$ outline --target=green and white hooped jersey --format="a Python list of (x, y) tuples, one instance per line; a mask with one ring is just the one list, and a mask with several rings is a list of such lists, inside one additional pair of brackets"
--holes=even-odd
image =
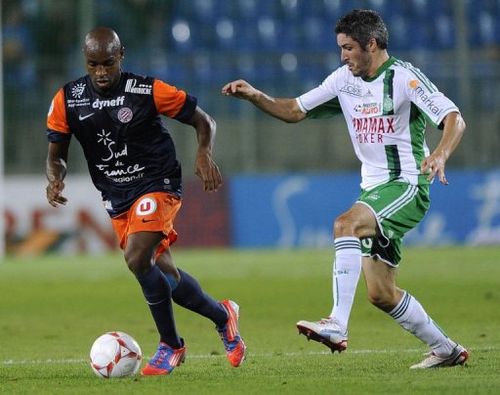
[(420, 164), (429, 152), (424, 136), (427, 119), (436, 127), (440, 127), (443, 119), (448, 113), (459, 111), (456, 105), (439, 91), (436, 87), (421, 71), (410, 64), (391, 57), (379, 68), (374, 78), (364, 79), (354, 76), (347, 66), (340, 67), (325, 79), (322, 84), (297, 98), (297, 102), (303, 112), (307, 113), (307, 118), (327, 118), (342, 112), (346, 120), (356, 155), (362, 163), (362, 189), (369, 189), (391, 180), (403, 180), (413, 185), (427, 183), (426, 178), (420, 175)]

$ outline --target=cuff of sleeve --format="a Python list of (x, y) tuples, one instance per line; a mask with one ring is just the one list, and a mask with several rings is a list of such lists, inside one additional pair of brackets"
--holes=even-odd
[(176, 116), (173, 118), (181, 122), (187, 122), (192, 116), (196, 108), (197, 104), (197, 98), (188, 94), (187, 93), (185, 102), (183, 106)]
[(303, 113), (307, 113), (308, 112), (305, 108), (299, 96), (298, 98), (297, 96), (296, 101), (300, 109)]
[(447, 109), (440, 118), (437, 123), (436, 126), (439, 130), (443, 130), (444, 128), (444, 118), (449, 114), (453, 112), (456, 112), (460, 114), (460, 112), (458, 108), (454, 107), (453, 108)]
[(49, 142), (53, 142), (53, 143), (69, 141), (71, 138), (71, 134), (69, 133), (64, 133), (48, 129), (47, 130), (47, 137)]

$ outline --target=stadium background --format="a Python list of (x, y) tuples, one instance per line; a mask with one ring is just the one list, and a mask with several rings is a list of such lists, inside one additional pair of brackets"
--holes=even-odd
[[(48, 250), (81, 251), (115, 248), (113, 237), (96, 193), (86, 179), (86, 165), (77, 143), (72, 144), (68, 181), (69, 207), (55, 212), (44, 202), (45, 116), (52, 96), (62, 84), (85, 73), (81, 49), (83, 34), (96, 25), (108, 25), (118, 32), (126, 48), (125, 69), (156, 76), (197, 96), (201, 104), (218, 122), (216, 157), (227, 180), (220, 193), (199, 199), (202, 192), (192, 173), (195, 141), (193, 130), (175, 122), (167, 122), (184, 168), (186, 183), (185, 203), (176, 227), (181, 235), (179, 245), (206, 246), (327, 246), (332, 219), (356, 197), (359, 165), (350, 145), (343, 118), (289, 125), (262, 114), (247, 103), (220, 96), (223, 83), (241, 77), (273, 95), (293, 97), (315, 86), (340, 64), (333, 28), (336, 20), (351, 8), (371, 8), (379, 11), (388, 25), (390, 54), (416, 64), (442, 91), (459, 105), (469, 126), (465, 138), (449, 163), (451, 187), (433, 186), (434, 206), (429, 219), (409, 237), (409, 242), (430, 244), (451, 243), (491, 244), (500, 242), (500, 34), (500, 0), (366, 0), (362, 1), (332, 0), (78, 0), (2, 0), (4, 110), (5, 224), (8, 251), (34, 253)], [(429, 130), (428, 141), (432, 148), (440, 134)]]

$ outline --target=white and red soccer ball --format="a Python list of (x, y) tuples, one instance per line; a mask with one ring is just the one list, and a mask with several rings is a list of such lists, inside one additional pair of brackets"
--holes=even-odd
[(135, 375), (139, 369), (142, 359), (142, 352), (140, 347), (136, 341), (129, 335), (123, 332), (107, 332), (96, 339), (93, 344), (90, 351), (90, 364), (94, 372), (98, 377), (105, 378), (111, 378)]

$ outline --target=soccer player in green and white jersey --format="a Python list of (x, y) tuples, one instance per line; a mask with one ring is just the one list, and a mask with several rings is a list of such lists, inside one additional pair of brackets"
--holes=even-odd
[[(297, 98), (273, 98), (255, 88), (244, 80), (236, 80), (225, 85), (222, 89), (223, 94), (247, 100), (270, 115), (287, 122), (298, 122), (308, 118), (318, 118), (340, 113), (344, 115), (355, 152), (362, 164), (361, 195), (350, 209), (336, 218), (334, 226), (335, 259), (333, 284), (334, 306), (328, 318), (316, 322), (300, 321), (296, 324), (300, 333), (339, 352), (347, 349), (348, 333), (348, 321), (360, 273), (363, 268), (370, 302), (391, 316), (404, 328), (429, 346), (430, 352), (425, 359), (410, 368), (426, 368), (461, 365), (469, 358), (466, 349), (446, 336), (411, 294), (396, 286), (396, 270), (401, 259), (400, 250), (402, 237), (422, 220), (429, 207), (429, 184), (436, 175), (441, 183), (446, 184), (445, 167), (446, 162), (459, 143), (465, 129), (465, 124), (456, 105), (436, 88), (420, 70), (389, 55), (387, 51), (388, 33), (385, 24), (376, 12), (369, 10), (353, 10), (338, 21), (335, 30), (344, 65), (327, 77), (322, 84)], [(432, 153), (428, 150), (424, 137), (426, 121), (443, 130), (441, 140)]]

